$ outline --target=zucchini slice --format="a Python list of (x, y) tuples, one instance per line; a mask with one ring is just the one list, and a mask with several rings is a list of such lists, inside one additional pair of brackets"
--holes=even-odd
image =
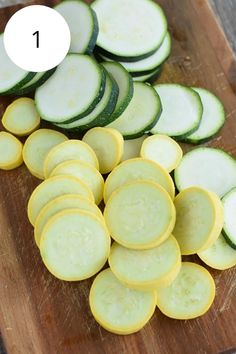
[(104, 212), (105, 221), (109, 231), (113, 239), (120, 244), (125, 247), (139, 250), (152, 248), (158, 246), (168, 238), (172, 232), (175, 224), (175, 209), (172, 201), (168, 193), (159, 185), (153, 182), (138, 180), (126, 184), (120, 187), (112, 194), (107, 203)]
[(157, 305), (163, 314), (171, 318), (182, 320), (192, 319), (203, 315), (210, 309), (215, 297), (215, 285), (214, 280), (209, 272), (203, 266), (189, 262), (183, 262), (180, 272), (172, 284), (168, 287), (158, 289), (157, 294)]
[(89, 301), (91, 311), (96, 321), (105, 329), (113, 333), (123, 335), (134, 333), (142, 329), (152, 316), (154, 314), (156, 302), (156, 291), (146, 292), (133, 290), (128, 288), (117, 279), (109, 268), (107, 268), (97, 275), (97, 276), (93, 282), (90, 292)]
[(89, 164), (98, 169), (99, 166), (97, 158), (94, 152), (90, 147), (90, 146), (82, 141), (78, 140), (73, 140), (73, 139), (65, 142), (50, 150), (45, 160), (44, 165), (44, 174), (45, 178), (48, 178), (54, 169), (60, 164), (69, 160), (77, 160), (85, 162)]
[(223, 104), (221, 102), (214, 94), (207, 90), (202, 88), (193, 88), (199, 95), (201, 99), (203, 106), (203, 113), (201, 122), (199, 128), (195, 132), (188, 136), (187, 135), (186, 141), (191, 143), (198, 144), (205, 142), (209, 140), (216, 135), (225, 123), (226, 116)]
[(182, 256), (183, 255), (191, 255), (209, 248), (216, 240), (219, 236), (223, 227), (224, 221), (224, 213), (222, 204), (218, 196), (213, 193), (198, 187), (191, 187), (180, 192), (175, 199), (174, 203), (176, 210), (176, 222), (173, 234), (176, 238), (180, 246)]
[(10, 170), (18, 167), (23, 163), (22, 152), (23, 145), (22, 144), (18, 139), (11, 134), (3, 131), (1, 131), (0, 134), (0, 169), (6, 170)]
[(161, 106), (161, 102), (158, 95), (154, 89), (149, 85), (137, 81), (134, 85), (134, 93), (131, 101), (129, 105), (122, 115), (112, 123), (108, 125), (109, 128), (113, 128), (119, 131), (123, 136), (126, 139), (138, 138), (151, 129), (157, 122), (161, 113), (162, 108)]
[(92, 213), (83, 210), (75, 209), (69, 209), (58, 213), (51, 218), (46, 224), (43, 230), (40, 242), (40, 252), (44, 263), (49, 271), (56, 277), (62, 280), (71, 281), (76, 281), (86, 279), (94, 275), (103, 267), (107, 260), (110, 249), (110, 237), (104, 223), (96, 216)]
[(116, 62), (103, 62), (102, 64), (103, 66), (113, 78), (116, 82), (118, 86), (119, 90), (119, 93), (117, 103), (114, 111), (112, 114), (112, 119), (114, 120), (118, 118), (125, 110), (128, 106), (133, 96), (134, 87), (133, 86), (133, 82), (132, 78), (126, 69), (120, 64)]
[(122, 154), (121, 162), (131, 159), (139, 157), (140, 155), (141, 148), (143, 143), (147, 137), (147, 135), (143, 135), (142, 137), (134, 139), (126, 140), (124, 140), (124, 147), (123, 156)]
[(223, 234), (226, 240), (232, 248), (236, 249), (236, 223), (235, 219), (236, 203), (236, 188), (234, 188), (223, 197), (222, 201), (224, 209), (225, 220), (224, 221)]
[(112, 171), (119, 163), (121, 159), (123, 152), (123, 145), (124, 141), (122, 136), (119, 132), (112, 129), (96, 127), (87, 132), (83, 137), (83, 141), (89, 145), (95, 152), (99, 163), (99, 169), (102, 174), (106, 174)]
[(176, 240), (172, 235), (167, 240), (157, 247), (147, 250), (135, 250), (126, 248), (114, 242), (111, 248), (111, 252), (109, 258), (109, 264), (112, 271), (119, 280), (125, 285), (133, 289), (147, 291), (156, 290), (157, 287), (164, 286), (169, 286), (179, 273), (181, 266), (181, 255), (179, 246)]
[(39, 129), (31, 134), (27, 139), (24, 145), (23, 150), (23, 158), (24, 162), (31, 173), (36, 177), (40, 179), (44, 179), (44, 161), (48, 153), (52, 148), (69, 139), (65, 135), (61, 133), (54, 130), (48, 129)]
[(165, 135), (156, 134), (147, 138), (142, 144), (141, 153), (140, 152), (141, 157), (149, 159), (159, 164), (163, 167), (169, 172), (173, 171), (179, 164), (183, 156), (183, 152), (180, 146), (171, 138)]
[(222, 197), (233, 188), (236, 186), (236, 160), (227, 153), (220, 149), (205, 147), (197, 148), (185, 154), (178, 167), (176, 168), (174, 176), (176, 185), (179, 191), (192, 186), (198, 186), (214, 192), (221, 197)]
[(79, 179), (75, 177), (63, 175), (64, 176), (58, 176), (52, 177), (46, 180), (36, 187), (31, 196), (28, 203), (28, 217), (30, 222), (34, 227), (37, 217), (44, 206), (52, 200), (60, 196), (68, 194), (77, 194), (88, 199), (94, 203), (94, 198), (92, 193), (88, 187)]
[(31, 80), (21, 87), (18, 90), (14, 91), (14, 95), (18, 95), (18, 96), (27, 94), (33, 92), (36, 88), (40, 86), (46, 82), (49, 77), (55, 72), (56, 68), (54, 68), (48, 71), (40, 72), (36, 73), (36, 74)]
[(5, 129), (14, 134), (19, 136), (23, 136), (31, 134), (35, 130), (39, 127), (40, 123), (40, 117), (36, 109), (34, 99), (23, 97), (25, 98), (20, 98), (12, 102), (6, 109), (2, 118), (2, 123)]
[(125, 61), (132, 60), (136, 61), (148, 56), (157, 50), (157, 49), (162, 43), (167, 32), (167, 20), (161, 7), (154, 2), (149, 0), (129, 0), (128, 2), (125, 0), (97, 0), (93, 2), (92, 6), (98, 17), (99, 30), (97, 45), (109, 53), (117, 59)]
[(170, 176), (165, 169), (153, 161), (141, 158), (135, 158), (123, 162), (113, 170), (107, 178), (105, 183), (104, 190), (104, 200), (106, 204), (107, 202), (113, 192), (118, 188), (124, 184), (130, 182), (138, 180), (147, 180), (152, 181), (162, 186), (169, 194), (172, 199), (174, 198), (175, 194), (175, 188), (172, 180)]
[(173, 137), (180, 140), (197, 130), (200, 124), (202, 118), (203, 108), (200, 97), (197, 92), (196, 92), (190, 88), (177, 84), (162, 84), (154, 86), (154, 87), (160, 97), (163, 110), (160, 119), (150, 132), (155, 135), (156, 133), (163, 134)]
[(98, 23), (96, 13), (92, 10), (90, 6), (82, 1), (76, 0), (63, 1), (53, 8), (57, 11), (63, 16), (68, 24), (71, 34), (71, 39), (70, 52), (75, 53), (85, 53), (90, 54), (92, 53), (96, 43), (98, 35)]
[(206, 250), (198, 253), (198, 255), (203, 262), (209, 266), (215, 269), (220, 270), (225, 270), (235, 266), (236, 264), (236, 250), (231, 247), (228, 243), (225, 238), (221, 233), (220, 235), (211, 247), (210, 247)]
[(76, 194), (70, 194), (66, 195), (60, 196), (52, 200), (43, 207), (35, 221), (34, 233), (35, 241), (39, 248), (42, 232), (44, 227), (51, 217), (60, 212), (67, 209), (78, 209), (87, 211), (92, 213), (97, 216), (100, 220), (104, 222), (103, 216), (100, 210), (96, 205), (86, 198), (80, 195)]
[(158, 79), (158, 78), (161, 74), (163, 67), (164, 66), (160, 66), (158, 67), (147, 74), (137, 75), (139, 76), (133, 76), (133, 80), (134, 82), (138, 81), (143, 82), (147, 82), (152, 83)]
[(50, 177), (61, 175), (69, 175), (77, 177), (81, 180), (90, 188), (93, 193), (96, 205), (99, 205), (103, 198), (104, 184), (104, 180), (102, 176), (96, 168), (84, 162), (77, 160), (70, 160), (60, 164), (51, 172)]
[(102, 97), (105, 89), (105, 73), (101, 66), (97, 64), (95, 60), (87, 55), (77, 54), (69, 54), (57, 68), (54, 74), (41, 86), (36, 90), (35, 97), (36, 105), (41, 117), (45, 120), (50, 122), (57, 123), (71, 122), (79, 118), (87, 116), (96, 106)]

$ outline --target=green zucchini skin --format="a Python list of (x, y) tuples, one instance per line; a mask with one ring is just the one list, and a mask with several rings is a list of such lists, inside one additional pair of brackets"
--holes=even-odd
[(98, 46), (97, 45), (95, 51), (102, 54), (103, 55), (107, 57), (112, 60), (116, 61), (125, 62), (135, 62), (140, 60), (145, 59), (151, 55), (155, 53), (155, 51), (159, 48), (156, 48), (150, 52), (146, 53), (142, 55), (136, 56), (126, 57), (117, 55), (109, 52), (102, 48)]
[(224, 237), (229, 246), (233, 248), (235, 251), (236, 249), (236, 244), (232, 242), (232, 241), (228, 236), (226, 232), (225, 232), (223, 228), (222, 233), (222, 234)]
[(37, 73), (35, 72), (29, 72), (25, 77), (24, 79), (23, 79), (14, 86), (11, 88), (5, 91), (2, 91), (0, 94), (2, 96), (4, 95), (8, 95), (15, 94), (15, 92), (21, 89), (21, 87), (28, 83)]
[(97, 16), (94, 10), (91, 7), (91, 10), (93, 18), (94, 25), (93, 34), (91, 38), (87, 48), (85, 52), (86, 54), (91, 55), (93, 52), (96, 45), (97, 40), (99, 32), (99, 26)]
[(21, 88), (15, 92), (13, 93), (16, 95), (24, 95), (33, 92), (37, 88), (46, 82), (51, 75), (55, 72), (56, 68), (56, 67), (48, 71), (36, 82), (35, 83), (24, 88), (24, 87)]

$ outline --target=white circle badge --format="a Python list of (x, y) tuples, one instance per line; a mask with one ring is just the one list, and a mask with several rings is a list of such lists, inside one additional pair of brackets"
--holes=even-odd
[(68, 25), (64, 18), (55, 10), (43, 5), (32, 5), (21, 9), (14, 14), (7, 23), (4, 33), (4, 44), (7, 54), (14, 63), (21, 68), (28, 71), (39, 72), (46, 71), (53, 68), (62, 62), (69, 50), (71, 37)]

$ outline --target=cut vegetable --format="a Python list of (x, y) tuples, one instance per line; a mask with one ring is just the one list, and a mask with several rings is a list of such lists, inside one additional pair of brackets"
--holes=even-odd
[(163, 66), (159, 66), (159, 67), (147, 74), (144, 74), (140, 76), (133, 76), (133, 80), (134, 82), (138, 81), (143, 82), (147, 82), (152, 83), (157, 80), (160, 75), (162, 71)]
[(142, 137), (134, 139), (124, 141), (124, 149), (123, 154), (121, 160), (122, 162), (128, 160), (128, 159), (132, 159), (140, 156), (140, 153), (142, 145), (144, 141), (147, 137), (147, 135), (143, 135)]
[(195, 91), (190, 88), (177, 84), (161, 84), (154, 87), (160, 97), (162, 105), (163, 110), (159, 120), (156, 124), (151, 131), (152, 134), (164, 134), (173, 137), (177, 139), (182, 139), (197, 130), (200, 124), (202, 116), (203, 109), (200, 97)]
[(220, 235), (213, 245), (206, 250), (198, 253), (198, 255), (203, 262), (209, 266), (215, 269), (220, 270), (225, 270), (235, 266), (236, 264), (236, 250), (231, 247), (227, 242), (225, 238), (221, 233)]
[(236, 222), (235, 218), (236, 206), (236, 188), (235, 188), (230, 191), (230, 192), (226, 194), (222, 200), (224, 209), (225, 221), (224, 219), (223, 236), (224, 234), (226, 240), (230, 245), (232, 248), (236, 249)]
[(5, 129), (12, 133), (16, 135), (23, 136), (28, 135), (38, 128), (40, 124), (40, 117), (36, 109), (35, 105), (34, 100), (24, 97), (25, 98), (20, 98), (12, 102), (7, 108), (2, 118), (2, 123)]
[(176, 208), (176, 224), (173, 233), (179, 243), (182, 255), (191, 255), (209, 248), (216, 240), (219, 236), (223, 227), (224, 219), (223, 207), (219, 197), (213, 193), (198, 187), (191, 187), (179, 193), (175, 199), (174, 203)]
[(103, 267), (107, 260), (110, 249), (110, 238), (105, 225), (98, 217), (91, 213), (83, 210), (73, 209), (67, 209), (55, 215), (48, 221), (43, 230), (40, 242), (40, 252), (44, 263), (49, 271), (55, 276), (60, 279), (68, 281), (76, 281), (86, 279), (94, 275)]
[(44, 165), (44, 161), (48, 153), (52, 148), (69, 139), (65, 135), (56, 131), (49, 129), (39, 129), (30, 135), (27, 139), (24, 145), (23, 152), (23, 158), (26, 165), (30, 172), (35, 176), (40, 179), (44, 179), (44, 170), (43, 172)]
[(157, 247), (147, 250), (135, 250), (126, 248), (114, 242), (112, 246), (109, 258), (109, 264), (113, 273), (123, 284), (133, 289), (146, 291), (156, 290), (157, 287), (170, 285), (179, 273), (181, 266), (181, 256), (179, 246), (176, 240), (172, 235), (167, 240)]
[(129, 105), (122, 115), (108, 126), (117, 130), (127, 139), (136, 138), (142, 136), (146, 132), (150, 130), (156, 123), (161, 113), (161, 103), (158, 95), (154, 89), (149, 85), (137, 81), (134, 85), (134, 94), (132, 99)]
[(94, 203), (94, 198), (92, 193), (88, 187), (82, 181), (75, 177), (71, 176), (56, 176), (48, 179), (43, 182), (38, 186), (36, 188), (33, 192), (29, 200), (28, 205), (28, 216), (29, 220), (34, 227), (35, 221), (43, 207), (52, 200), (60, 196), (68, 194), (77, 194), (88, 199)]
[(96, 205), (86, 198), (76, 194), (69, 194), (67, 195), (59, 196), (48, 203), (43, 207), (38, 216), (35, 222), (34, 235), (36, 244), (39, 248), (41, 236), (44, 227), (51, 217), (61, 211), (68, 209), (78, 209), (88, 211), (94, 214), (104, 222), (103, 216), (100, 210)]
[(148, 0), (129, 0), (128, 2), (125, 0), (96, 0), (92, 5), (98, 17), (99, 29), (100, 29), (97, 43), (99, 47), (108, 52), (117, 59), (132, 60), (136, 61), (152, 54), (161, 44), (167, 32), (167, 23), (165, 15), (159, 5), (152, 1)]
[(96, 321), (104, 328), (112, 333), (124, 335), (134, 333), (140, 330), (150, 319), (155, 311), (156, 299), (156, 294), (154, 291), (150, 292), (145, 292), (133, 290), (125, 286), (113, 275), (112, 271), (109, 268), (104, 270), (95, 278), (90, 291), (89, 302), (91, 311)]
[(42, 72), (35, 73), (37, 74), (31, 79), (31, 80), (21, 87), (18, 90), (14, 91), (14, 95), (24, 95), (32, 92), (37, 88), (45, 83), (50, 76), (55, 72), (56, 68), (54, 68), (48, 71)]
[(95, 46), (98, 35), (98, 23), (96, 14), (91, 8), (91, 7), (82, 1), (76, 0), (68, 0), (62, 2), (58, 5), (54, 7), (65, 19), (69, 26), (71, 35), (71, 39), (70, 52), (75, 53), (86, 53), (91, 54)]
[(6, 170), (10, 170), (18, 167), (23, 163), (22, 152), (22, 143), (15, 137), (9, 133), (5, 132), (1, 131), (3, 132), (0, 132), (0, 169)]
[(140, 152), (141, 157), (146, 158), (158, 163), (163, 167), (169, 172), (175, 169), (179, 164), (182, 158), (183, 154), (181, 147), (174, 140), (167, 136), (163, 135), (156, 134), (147, 138), (142, 144), (141, 153)]
[(60, 163), (65, 162), (69, 160), (78, 160), (89, 164), (98, 169), (99, 166), (97, 158), (94, 152), (89, 145), (79, 140), (70, 140), (63, 143), (52, 149), (48, 154), (45, 160), (44, 167), (44, 175), (47, 179), (51, 173)]
[(157, 292), (157, 305), (163, 314), (171, 318), (182, 320), (192, 319), (203, 315), (210, 309), (215, 297), (215, 284), (213, 278), (207, 270), (200, 265), (188, 262), (183, 262), (179, 275), (169, 287), (159, 288)]
[(104, 174), (108, 173), (116, 167), (120, 161), (123, 153), (123, 136), (117, 131), (112, 130), (114, 129), (102, 128), (97, 127), (90, 130), (84, 135), (83, 140), (86, 143), (94, 150), (99, 162), (99, 168), (101, 173)]
[(102, 176), (96, 168), (84, 162), (76, 160), (70, 160), (60, 164), (54, 169), (50, 175), (50, 177), (61, 175), (69, 175), (74, 176), (78, 178), (84, 182), (92, 191), (95, 199), (95, 202), (98, 206), (103, 199), (104, 181)]
[(170, 176), (165, 169), (164, 169), (158, 164), (146, 159), (140, 158), (135, 158), (123, 162), (112, 171), (106, 180), (104, 190), (104, 200), (106, 204), (107, 202), (113, 192), (118, 188), (126, 183), (138, 180), (147, 180), (152, 181), (162, 186), (169, 194), (173, 200), (175, 194), (175, 190), (173, 182)]
[(224, 124), (226, 116), (223, 104), (221, 102), (216, 96), (207, 90), (202, 88), (193, 88), (199, 95), (201, 99), (203, 106), (203, 113), (201, 122), (199, 128), (195, 132), (188, 136), (187, 135), (186, 141), (197, 144), (207, 141), (216, 135), (221, 128)]
[(206, 147), (202, 147), (193, 150), (185, 154), (179, 165), (175, 171), (175, 183), (179, 191), (192, 186), (198, 186), (214, 192), (222, 197), (233, 188), (236, 186), (236, 161), (228, 154), (222, 150)]
[(69, 54), (57, 68), (54, 74), (41, 86), (36, 90), (35, 97), (36, 105), (41, 117), (45, 120), (56, 123), (72, 122), (74, 120), (88, 115), (96, 106), (103, 95), (105, 88), (105, 73), (95, 60), (86, 55), (76, 54)]
[(135, 249), (148, 249), (158, 246), (168, 238), (173, 230), (175, 223), (175, 209), (172, 200), (166, 191), (159, 185), (153, 182), (147, 181), (134, 181), (119, 188), (112, 194), (107, 203), (104, 212), (105, 221), (109, 231), (113, 239), (124, 247)]

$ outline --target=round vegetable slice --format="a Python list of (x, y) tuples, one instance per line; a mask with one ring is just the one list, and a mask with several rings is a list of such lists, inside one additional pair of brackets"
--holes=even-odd
[(18, 167), (23, 163), (22, 152), (22, 143), (15, 137), (11, 134), (6, 132), (1, 131), (3, 132), (0, 132), (0, 169), (6, 170), (10, 170)]
[(121, 162), (131, 159), (139, 157), (140, 155), (141, 148), (144, 141), (147, 137), (147, 135), (143, 135), (142, 137), (134, 139), (126, 140), (124, 142), (124, 149), (123, 154), (121, 160)]
[(226, 240), (232, 248), (236, 249), (236, 222), (235, 218), (236, 204), (236, 188), (233, 188), (230, 192), (226, 194), (222, 200), (223, 203), (225, 220), (224, 221), (223, 234)]
[(208, 147), (202, 147), (193, 150), (185, 154), (179, 165), (175, 171), (175, 183), (179, 191), (192, 186), (198, 186), (214, 192), (221, 197), (222, 197), (233, 188), (236, 186), (236, 161), (228, 154), (222, 150)]
[(75, 177), (71, 176), (56, 176), (48, 179), (43, 182), (38, 186), (36, 188), (33, 192), (29, 200), (28, 205), (28, 217), (30, 222), (34, 226), (37, 217), (44, 206), (49, 202), (57, 197), (68, 194), (78, 194), (85, 197), (93, 202), (94, 198), (92, 193), (88, 187), (82, 181)]
[(118, 279), (113, 274), (109, 267), (108, 269), (103, 270), (100, 274), (98, 274), (93, 283), (90, 291), (89, 300), (91, 311), (96, 321), (104, 328), (112, 333), (124, 335), (134, 333), (142, 329), (152, 316), (154, 314), (156, 302), (156, 291), (148, 292), (133, 290), (120, 283)]
[(174, 237), (170, 236), (167, 240), (157, 247), (147, 250), (135, 250), (126, 248), (114, 242), (111, 248), (111, 252), (109, 258), (109, 264), (112, 271), (119, 280), (127, 286), (134, 289), (146, 291), (149, 290), (156, 290), (157, 287), (162, 286), (169, 286), (179, 273), (181, 266), (181, 255), (178, 243)]
[(91, 213), (83, 210), (73, 209), (67, 209), (55, 215), (48, 221), (43, 230), (40, 242), (40, 252), (44, 263), (49, 271), (57, 278), (68, 281), (76, 281), (86, 279), (94, 275), (103, 267), (107, 260), (110, 249), (110, 237), (104, 223), (98, 217)]
[(161, 312), (171, 318), (182, 320), (192, 319), (203, 315), (210, 309), (215, 297), (215, 283), (210, 273), (200, 265), (189, 262), (183, 262), (181, 269), (177, 277), (170, 286), (158, 289), (157, 294), (157, 305)]
[(170, 176), (165, 169), (153, 161), (141, 158), (135, 158), (123, 162), (113, 170), (107, 178), (105, 183), (104, 190), (104, 200), (106, 204), (111, 195), (114, 191), (125, 183), (134, 181), (139, 180), (147, 180), (152, 181), (160, 185), (168, 192), (173, 200), (175, 194), (175, 190), (173, 182)]
[(16, 135), (23, 136), (31, 134), (35, 130), (39, 127), (40, 123), (40, 117), (36, 109), (34, 99), (23, 97), (25, 98), (20, 98), (12, 102), (6, 109), (2, 118), (2, 123), (5, 129), (12, 133)]
[(14, 95), (18, 95), (18, 96), (27, 94), (32, 92), (38, 87), (45, 83), (50, 76), (55, 72), (56, 68), (54, 68), (52, 69), (47, 71), (41, 72), (36, 73), (36, 74), (31, 80), (21, 87), (15, 91), (14, 90)]
[(148, 73), (144, 74), (144, 73), (137, 76), (133, 76), (133, 81), (136, 82), (136, 81), (152, 83), (156, 81), (159, 77), (161, 75), (163, 66), (158, 66), (157, 68)]
[(60, 196), (52, 200), (43, 207), (35, 221), (34, 235), (36, 244), (39, 247), (42, 232), (44, 227), (50, 218), (59, 212), (68, 209), (78, 209), (88, 211), (95, 215), (103, 221), (104, 221), (103, 215), (98, 207), (88, 199), (77, 194), (70, 194), (66, 195)]
[(112, 129), (96, 127), (87, 132), (84, 136), (82, 140), (86, 143), (94, 150), (99, 162), (99, 168), (101, 173), (104, 174), (108, 173), (116, 167), (120, 161), (123, 153), (123, 137), (119, 132)]
[(140, 152), (141, 157), (149, 159), (158, 163), (162, 166), (169, 172), (175, 169), (179, 164), (183, 156), (183, 152), (180, 146), (171, 138), (167, 136), (163, 135), (156, 134), (147, 138), (142, 144), (141, 153)]
[(90, 188), (93, 193), (95, 200), (95, 204), (100, 204), (103, 198), (104, 181), (102, 176), (96, 168), (84, 162), (76, 160), (70, 160), (60, 164), (54, 169), (50, 175), (50, 177), (61, 175), (69, 175), (77, 177), (81, 180)]
[(220, 235), (214, 243), (214, 244), (204, 251), (198, 253), (198, 255), (203, 262), (209, 266), (215, 269), (220, 270), (225, 270), (235, 266), (236, 264), (236, 250), (231, 247), (228, 243), (225, 238), (221, 233)]
[(172, 200), (166, 191), (159, 185), (153, 182), (147, 181), (134, 181), (124, 185), (119, 188), (112, 194), (107, 203), (104, 212), (105, 221), (109, 231), (113, 239), (124, 247), (135, 249), (148, 249), (158, 246), (168, 238), (173, 230), (175, 223), (175, 209)]
[(45, 178), (48, 178), (52, 171), (61, 163), (70, 160), (77, 160), (85, 162), (89, 164), (98, 169), (99, 166), (97, 158), (94, 152), (90, 147), (90, 146), (82, 141), (78, 140), (69, 140), (65, 142), (50, 150), (45, 160), (44, 165), (44, 174)]
[(30, 135), (27, 139), (24, 145), (23, 152), (23, 158), (26, 165), (30, 172), (36, 177), (40, 179), (44, 179), (44, 170), (43, 172), (44, 165), (44, 161), (48, 153), (52, 148), (69, 139), (65, 135), (61, 133), (54, 130), (48, 129), (39, 129)]
[(213, 193), (198, 187), (191, 187), (179, 193), (174, 202), (176, 210), (176, 222), (173, 234), (176, 238), (180, 246), (181, 252), (184, 255), (191, 255), (206, 249), (212, 245), (220, 235), (223, 226), (224, 220), (223, 206), (219, 198)]

